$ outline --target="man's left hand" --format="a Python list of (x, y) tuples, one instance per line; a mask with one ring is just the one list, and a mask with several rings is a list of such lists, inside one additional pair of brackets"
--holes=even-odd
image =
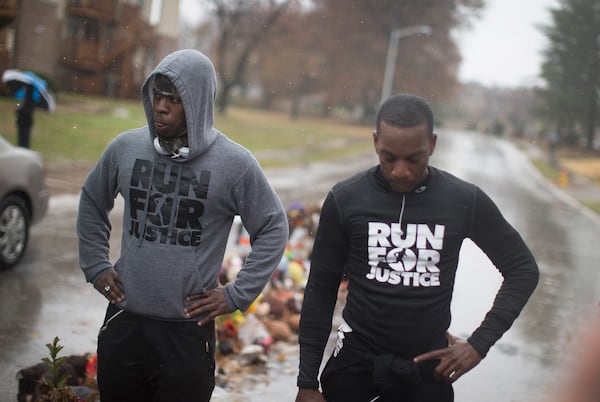
[(414, 362), (417, 363), (429, 360), (440, 360), (434, 371), (434, 378), (438, 381), (444, 381), (449, 383), (453, 383), (464, 374), (469, 371), (479, 363), (482, 359), (478, 352), (466, 341), (457, 337), (448, 334), (449, 346), (445, 348), (436, 350), (419, 355), (414, 358)]
[(187, 318), (205, 314), (207, 314), (202, 320), (198, 321), (198, 325), (201, 326), (213, 320), (220, 315), (227, 314), (231, 312), (226, 300), (225, 294), (223, 288), (217, 288), (206, 291), (205, 293), (188, 296), (186, 300), (189, 304), (184, 308), (184, 313)]

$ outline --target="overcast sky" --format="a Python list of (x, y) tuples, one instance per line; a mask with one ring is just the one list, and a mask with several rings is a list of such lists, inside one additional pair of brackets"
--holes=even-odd
[[(479, 20), (475, 21), (471, 29), (458, 32), (457, 37), (463, 60), (458, 77), (462, 81), (475, 81), (488, 86), (509, 86), (532, 85), (538, 80), (539, 68), (542, 61), (541, 53), (546, 44), (545, 35), (537, 28), (541, 24), (550, 24), (549, 8), (555, 6), (558, 0), (486, 0), (487, 5)], [(188, 21), (195, 21), (194, 16), (202, 15), (202, 4), (196, 0), (180, 0), (181, 17)]]
[(463, 62), (459, 71), (459, 78), (463, 81), (475, 81), (485, 85), (514, 86), (533, 84), (538, 78), (540, 65), (542, 61), (542, 51), (546, 45), (545, 35), (538, 28), (539, 24), (548, 25), (551, 21), (549, 9), (556, 6), (556, 0), (487, 0), (487, 5), (479, 20), (475, 22), (470, 30), (461, 32), (459, 36), (459, 44), (463, 58)]

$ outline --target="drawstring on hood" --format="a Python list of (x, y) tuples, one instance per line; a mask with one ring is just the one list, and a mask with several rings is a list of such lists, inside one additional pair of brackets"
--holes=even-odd
[[(428, 170), (428, 173), (424, 180), (419, 183), (413, 190), (407, 193), (402, 193), (402, 199), (400, 212), (398, 221), (401, 235), (404, 233), (402, 229), (402, 222), (405, 209), (406, 198), (407, 194), (413, 193), (414, 194), (420, 194), (426, 191), (431, 177), (430, 170)], [(390, 191), (391, 189), (389, 182), (386, 179), (383, 174), (380, 166), (378, 165), (373, 170), (376, 181), (387, 190)]]
[(400, 233), (401, 235), (404, 233), (402, 229), (402, 220), (404, 212), (405, 206), (405, 200), (406, 196), (407, 195), (403, 194), (402, 198), (401, 211), (400, 209), (399, 222)]

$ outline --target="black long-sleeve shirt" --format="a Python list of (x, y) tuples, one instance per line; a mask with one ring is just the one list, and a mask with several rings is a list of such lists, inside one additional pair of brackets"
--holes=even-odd
[(299, 388), (318, 388), (318, 372), (330, 331), (339, 284), (344, 274), (348, 279), (348, 295), (342, 315), (344, 320), (356, 332), (397, 355), (409, 358), (430, 350), (432, 344), (448, 330), (451, 318), (450, 307), (461, 244), (468, 237), (486, 254), (504, 278), (492, 307), (481, 324), (467, 340), (483, 358), (490, 348), (511, 326), (537, 285), (539, 272), (534, 258), (519, 234), (505, 219), (492, 200), (478, 187), (441, 170), (431, 167), (427, 179), (411, 193), (392, 192), (377, 166), (333, 186), (324, 203), (314, 245), (308, 282), (305, 290), (300, 327), (300, 367), (298, 382)]

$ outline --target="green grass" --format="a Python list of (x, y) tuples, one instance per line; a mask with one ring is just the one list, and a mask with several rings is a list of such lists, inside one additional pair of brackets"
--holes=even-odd
[[(547, 179), (553, 183), (560, 186), (561, 180), (561, 171), (555, 167), (549, 164), (546, 160), (540, 159), (532, 159), (531, 162), (540, 173)], [(579, 200), (582, 204), (599, 215), (600, 215), (600, 201), (591, 201)]]
[(587, 207), (599, 215), (600, 215), (600, 201), (591, 202), (585, 201), (581, 202)]
[[(215, 127), (237, 142), (241, 143), (255, 154), (263, 166), (277, 166), (349, 155), (372, 150), (371, 127), (353, 125), (331, 119), (303, 118), (293, 120), (283, 113), (231, 107), (225, 115), (215, 115)], [(99, 97), (78, 95), (70, 93), (61, 93), (57, 98), (57, 107), (54, 115), (36, 109), (31, 139), (31, 148), (41, 153), (48, 164), (71, 160), (95, 161), (112, 138), (122, 131), (147, 124), (140, 101), (117, 100)], [(16, 142), (15, 110), (16, 100), (4, 96), (0, 101), (0, 113), (6, 117), (0, 120), (0, 134), (12, 143)]]
[[(284, 113), (231, 107), (225, 115), (215, 115), (215, 127), (253, 152), (264, 167), (274, 167), (335, 158), (372, 151), (371, 127), (347, 124), (333, 119), (301, 118), (294, 120)], [(57, 99), (57, 109), (53, 115), (39, 110), (35, 112), (31, 143), (32, 149), (40, 152), (49, 165), (66, 161), (96, 161), (109, 141), (119, 133), (128, 129), (147, 125), (141, 101), (120, 100), (69, 93), (60, 93)], [(15, 110), (16, 102), (12, 97), (0, 97), (0, 134), (14, 144), (16, 140)], [(556, 184), (560, 184), (560, 171), (543, 159), (536, 159), (531, 162), (546, 178)], [(586, 206), (600, 214), (600, 202), (586, 202)]]
[(549, 164), (546, 160), (542, 159), (532, 159), (531, 162), (535, 167), (545, 178), (554, 183), (558, 184), (560, 180), (560, 170), (553, 166)]

